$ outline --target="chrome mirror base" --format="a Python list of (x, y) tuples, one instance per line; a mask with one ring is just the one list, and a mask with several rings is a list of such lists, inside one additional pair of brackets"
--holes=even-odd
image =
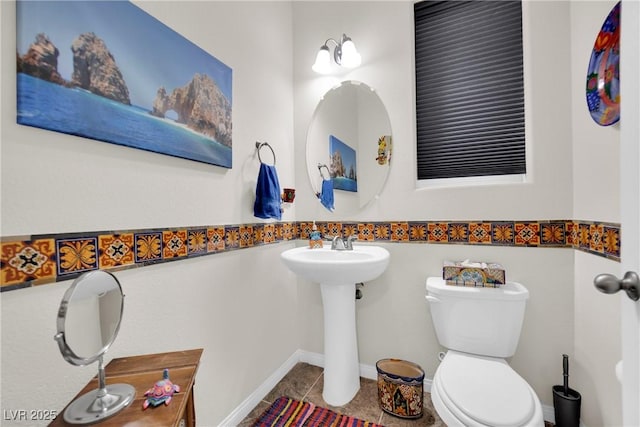
[(101, 389), (95, 389), (81, 396), (72, 402), (65, 411), (63, 417), (66, 422), (72, 424), (85, 424), (96, 423), (114, 415), (129, 405), (135, 399), (135, 389), (131, 385), (125, 384), (113, 384)]

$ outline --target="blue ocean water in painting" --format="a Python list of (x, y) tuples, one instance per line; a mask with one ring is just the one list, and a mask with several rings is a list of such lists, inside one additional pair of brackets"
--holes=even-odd
[(117, 144), (231, 168), (232, 164), (232, 149), (169, 119), (163, 119), (152, 116), (148, 110), (135, 106), (128, 106), (77, 88), (68, 88), (36, 78), (19, 72), (17, 78), (18, 91), (17, 120), (20, 124), (81, 136)]
[(335, 177), (331, 179), (333, 180), (334, 189), (355, 192), (357, 192), (357, 181), (346, 177)]

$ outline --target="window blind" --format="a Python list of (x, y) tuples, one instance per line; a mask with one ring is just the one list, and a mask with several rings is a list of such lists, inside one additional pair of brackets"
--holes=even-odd
[(418, 180), (425, 179), (520, 174), (526, 173), (525, 146), (522, 29), (522, 9), (519, 1), (423, 1), (414, 4), (417, 141), (417, 162)]

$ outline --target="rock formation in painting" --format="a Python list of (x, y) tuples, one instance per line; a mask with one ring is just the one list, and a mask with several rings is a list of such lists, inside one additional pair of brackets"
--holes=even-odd
[(346, 168), (344, 165), (342, 157), (340, 151), (336, 151), (331, 156), (330, 171), (332, 177), (346, 177)]
[(225, 146), (231, 147), (232, 141), (232, 131), (231, 104), (216, 84), (209, 76), (202, 74), (196, 74), (190, 82), (181, 88), (177, 88), (169, 95), (164, 87), (158, 88), (151, 115), (164, 118), (167, 111), (172, 110), (178, 115), (177, 121), (198, 132), (209, 136)]
[(17, 71), (57, 84), (70, 87), (79, 87), (101, 96), (129, 105), (131, 104), (127, 86), (113, 56), (106, 47), (105, 43), (93, 33), (85, 33), (76, 38), (71, 46), (74, 69), (71, 82), (67, 81), (59, 74), (58, 67), (59, 50), (45, 33), (41, 33), (36, 36), (35, 42), (31, 44), (26, 54), (21, 57), (17, 51)]
[(103, 40), (98, 37), (93, 33), (83, 33), (73, 41), (71, 48), (73, 55), (73, 72), (71, 85), (85, 89), (95, 94), (129, 105), (131, 105), (128, 88), (113, 56), (107, 48)]
[(22, 57), (18, 55), (18, 62), (17, 67), (19, 72), (23, 72), (37, 78), (61, 85), (66, 83), (58, 71), (58, 62), (59, 50), (50, 40), (47, 35), (41, 33), (36, 36), (35, 42), (31, 44), (26, 54)]

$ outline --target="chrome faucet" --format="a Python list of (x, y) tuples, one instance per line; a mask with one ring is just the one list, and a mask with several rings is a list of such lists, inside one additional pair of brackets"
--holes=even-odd
[(353, 250), (353, 241), (358, 239), (355, 236), (351, 235), (346, 238), (343, 238), (339, 235), (333, 236), (331, 248), (333, 250)]
[(345, 243), (341, 236), (337, 235), (333, 237), (332, 242), (331, 249), (334, 250), (346, 250)]

